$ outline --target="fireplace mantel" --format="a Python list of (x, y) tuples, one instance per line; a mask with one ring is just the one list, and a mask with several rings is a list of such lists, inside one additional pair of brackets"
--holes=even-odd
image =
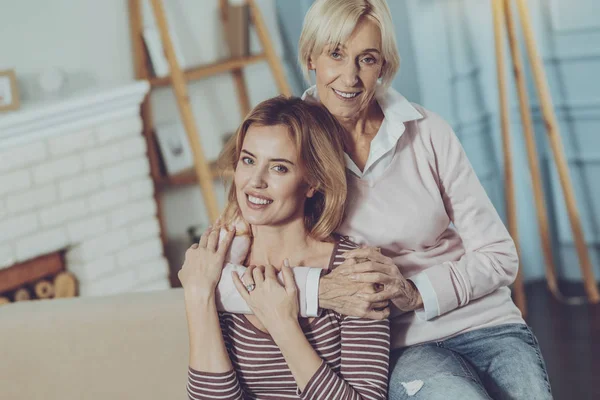
[(111, 88), (97, 88), (59, 98), (48, 99), (41, 102), (23, 103), (21, 109), (4, 115), (0, 114), (0, 150), (45, 138), (57, 133), (63, 134), (80, 129), (85, 126), (102, 124), (103, 122), (118, 119), (124, 116), (135, 114), (138, 112), (140, 104), (149, 90), (149, 83), (145, 81), (138, 81)]

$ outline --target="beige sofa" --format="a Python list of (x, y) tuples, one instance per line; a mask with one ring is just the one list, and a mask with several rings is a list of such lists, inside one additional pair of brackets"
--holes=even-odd
[(165, 400), (187, 398), (185, 388), (187, 376), (188, 342), (182, 289), (173, 289), (165, 291), (125, 294), (106, 297), (63, 299), (14, 303), (0, 307), (0, 400), (91, 400), (122, 399)]

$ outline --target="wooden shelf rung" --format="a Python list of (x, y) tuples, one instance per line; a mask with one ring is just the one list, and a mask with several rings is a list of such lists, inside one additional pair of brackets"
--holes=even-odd
[[(265, 53), (246, 57), (232, 58), (201, 66), (185, 70), (184, 75), (188, 82), (198, 80), (212, 76), (230, 72), (234, 70), (239, 69), (251, 64), (267, 60)], [(154, 87), (170, 86), (171, 81), (170, 76), (165, 77), (153, 77), (149, 80), (153, 88)]]
[[(198, 182), (196, 174), (194, 169), (190, 168), (183, 171), (179, 173), (169, 176), (162, 177), (160, 181), (160, 186), (163, 187), (174, 186), (189, 185), (194, 184)], [(225, 179), (230, 180), (233, 176), (233, 171), (228, 171), (222, 172), (217, 166), (214, 162), (209, 165), (212, 175), (214, 179)]]

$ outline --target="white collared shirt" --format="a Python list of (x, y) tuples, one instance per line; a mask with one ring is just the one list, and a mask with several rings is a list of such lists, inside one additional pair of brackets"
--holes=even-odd
[[(368, 159), (362, 172), (349, 155), (345, 153), (346, 168), (362, 180), (373, 181), (382, 176), (394, 157), (396, 144), (407, 128), (404, 123), (423, 118), (422, 114), (403, 96), (392, 88), (387, 89), (381, 86), (376, 89), (375, 98), (385, 116), (376, 135), (371, 142)], [(415, 284), (423, 300), (424, 308), (415, 312), (420, 319), (427, 320), (439, 315), (438, 298), (432, 285), (426, 274), (419, 274), (409, 279)], [(310, 97), (313, 101), (319, 102), (318, 91), (316, 85), (306, 90), (302, 97), (303, 101)], [(307, 280), (307, 287), (318, 286), (318, 277), (314, 275)], [(306, 298), (309, 304), (308, 308), (313, 313), (316, 307), (314, 298)]]

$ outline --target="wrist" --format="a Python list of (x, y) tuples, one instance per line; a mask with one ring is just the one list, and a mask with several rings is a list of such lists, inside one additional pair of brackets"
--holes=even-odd
[(409, 283), (414, 293), (413, 298), (413, 310), (423, 309), (424, 305), (423, 300), (421, 295), (415, 283), (410, 280), (408, 280)]
[(296, 319), (290, 318), (285, 319), (276, 321), (269, 327), (267, 329), (269, 333), (272, 337), (276, 344), (280, 345), (282, 341), (286, 340), (291, 338), (293, 333), (298, 331), (303, 332), (299, 322), (297, 318)]
[(186, 303), (190, 303), (196, 305), (202, 305), (206, 304), (207, 305), (215, 302), (215, 290), (209, 290), (197, 288), (190, 288), (188, 289), (184, 289), (184, 296)]
[(318, 303), (318, 308), (325, 309), (330, 309), (332, 308), (328, 298), (327, 294), (330, 293), (330, 289), (329, 284), (331, 280), (327, 275), (323, 275), (319, 280)]

